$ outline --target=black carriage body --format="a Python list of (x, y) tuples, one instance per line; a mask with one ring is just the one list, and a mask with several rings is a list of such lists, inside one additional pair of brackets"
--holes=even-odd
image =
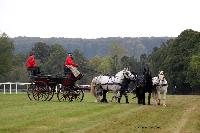
[(44, 75), (40, 76), (36, 76), (32, 77), (32, 79), (34, 83), (34, 84), (38, 85), (40, 84), (44, 84), (44, 83), (49, 86), (52, 87), (56, 86), (56, 85), (60, 84), (66, 87), (69, 86), (73, 86), (75, 84), (76, 80), (72, 78), (68, 77), (60, 77), (54, 76), (56, 77), (49, 75)]
[[(32, 82), (30, 86), (27, 91), (28, 96), (30, 100), (34, 99), (39, 101), (44, 101), (48, 100), (49, 101), (53, 98), (54, 94), (55, 91), (56, 93), (56, 86), (59, 85), (60, 85), (57, 91), (57, 97), (59, 101), (72, 101), (74, 100), (78, 101), (82, 101), (84, 96), (83, 90), (77, 86), (76, 87), (75, 83), (77, 80), (73, 75), (69, 74), (65, 76), (60, 76), (42, 75), (32, 76), (31, 78)], [(64, 97), (64, 100), (63, 99)]]

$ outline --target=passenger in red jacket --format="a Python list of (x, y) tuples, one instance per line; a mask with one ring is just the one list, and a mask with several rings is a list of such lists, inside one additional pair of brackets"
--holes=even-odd
[(26, 67), (28, 68), (32, 68), (36, 66), (35, 61), (34, 55), (33, 52), (30, 52), (29, 56), (26, 61)]
[(30, 53), (27, 59), (26, 60), (26, 64), (27, 70), (29, 74), (30, 75), (34, 75), (34, 76), (40, 73), (39, 71), (39, 67), (36, 66), (34, 54), (35, 53), (31, 52)]
[(80, 79), (84, 76), (79, 72), (77, 68), (78, 66), (78, 64), (74, 63), (73, 60), (72, 53), (68, 53), (68, 57), (67, 55), (64, 65), (65, 67), (69, 68), (74, 75), (75, 78)]

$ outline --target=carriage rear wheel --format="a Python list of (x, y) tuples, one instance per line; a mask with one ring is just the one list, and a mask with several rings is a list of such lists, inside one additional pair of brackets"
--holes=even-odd
[(53, 87), (49, 87), (50, 90), (49, 95), (48, 101), (49, 101), (53, 98), (55, 91), (55, 86)]
[(35, 87), (35, 85), (34, 84), (30, 84), (30, 85), (27, 90), (27, 95), (30, 101), (31, 99), (31, 102), (34, 98), (33, 97), (33, 90)]
[(38, 101), (46, 101), (48, 98), (50, 93), (50, 89), (49, 86), (46, 85), (46, 83), (42, 82), (38, 84), (35, 84), (35, 86), (33, 90), (33, 98)]

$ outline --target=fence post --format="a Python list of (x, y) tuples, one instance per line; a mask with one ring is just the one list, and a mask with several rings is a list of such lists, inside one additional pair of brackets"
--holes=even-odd
[(10, 84), (10, 95), (11, 93), (11, 82)]
[(4, 95), (5, 93), (5, 83), (4, 85)]
[(16, 85), (16, 95), (17, 93), (17, 88), (18, 90), (17, 86), (17, 82)]

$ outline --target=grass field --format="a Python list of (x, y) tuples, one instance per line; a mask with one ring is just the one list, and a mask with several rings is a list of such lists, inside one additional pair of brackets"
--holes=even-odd
[(94, 103), (94, 97), (92, 97), (90, 93), (85, 94), (84, 100), (81, 102), (58, 102), (55, 95), (53, 100), (49, 102), (45, 101), (46, 102), (29, 101), (25, 94), (7, 94), (5, 95), (1, 93), (0, 96), (0, 132), (5, 133), (10, 132), (14, 133), (19, 132), (30, 133), (28, 132), (41, 133), (39, 132), (46, 133), (44, 132), (53, 133), (59, 132), (68, 133), (72, 132), (99, 133), (135, 133), (139, 132), (146, 133), (200, 133), (200, 96), (189, 96), (185, 95), (179, 96), (180, 95), (174, 96), (167, 96), (167, 105), (166, 109), (161, 106), (145, 105), (146, 106), (136, 104), (136, 100), (132, 100), (129, 96), (130, 104), (104, 103)]

